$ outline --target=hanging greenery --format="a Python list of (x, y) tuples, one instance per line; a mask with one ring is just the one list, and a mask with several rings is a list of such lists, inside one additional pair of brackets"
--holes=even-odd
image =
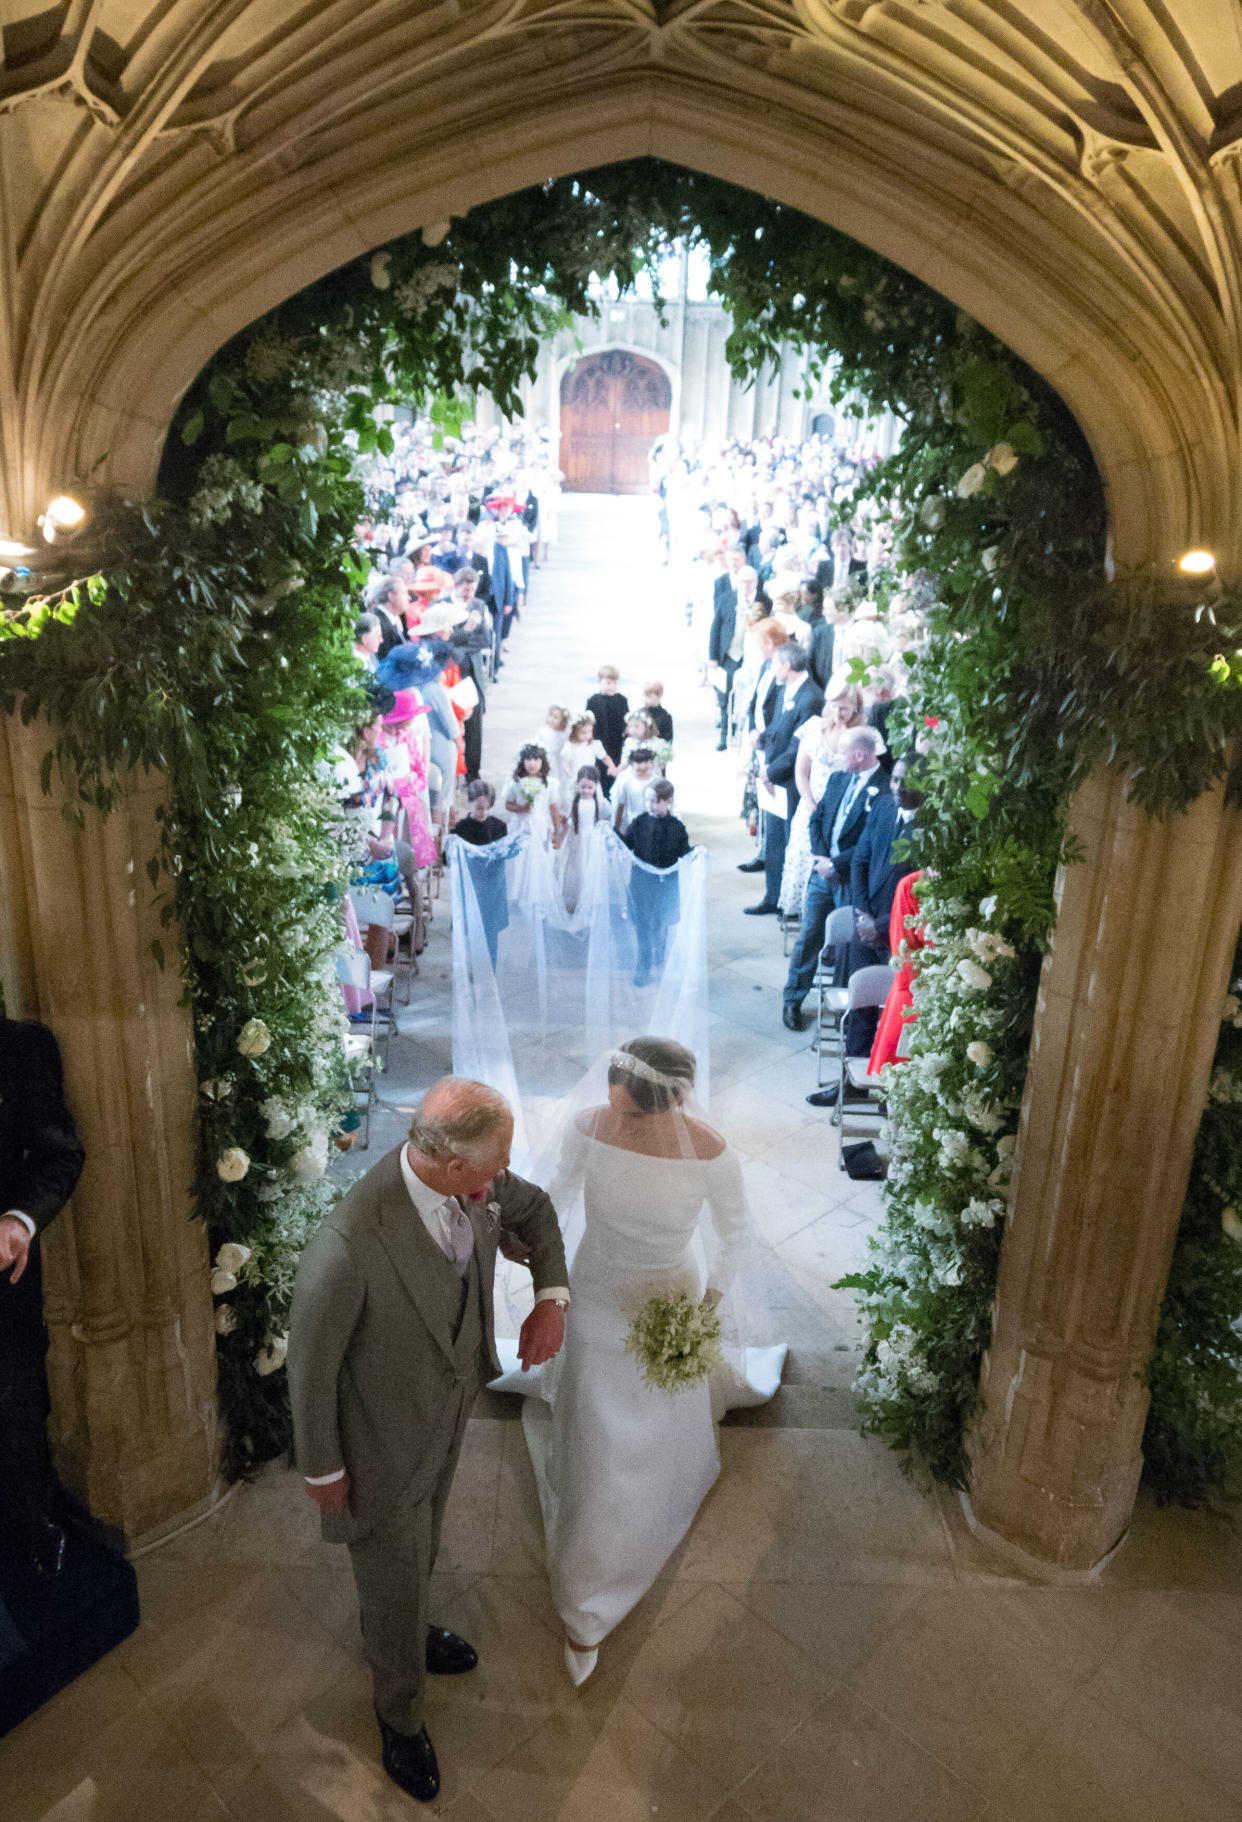
[[(902, 446), (858, 491), (896, 524), (898, 557), (930, 611), (932, 638), (914, 656), (909, 731), (928, 731), (922, 914), (933, 944), (919, 963), (915, 1054), (890, 1086), (895, 1138), (884, 1234), (859, 1287), (869, 1338), (862, 1384), (866, 1421), (951, 1483), (964, 1477), (963, 1440), (988, 1331), (1012, 1145), (1070, 789), (1092, 764), (1123, 768), (1153, 814), (1173, 814), (1222, 774), (1242, 721), (1239, 601), (1201, 586), (1105, 577), (1103, 493), (1083, 437), (1059, 398), (993, 337), (934, 292), (842, 234), (749, 192), (650, 160), (546, 184), (397, 241), (311, 285), (220, 351), (187, 396), (167, 444), (157, 503), (96, 502), (97, 580), (0, 617), (0, 700), (55, 727), (44, 783), (59, 775), (74, 803), (108, 810), (128, 766), (160, 766), (170, 781), (152, 887), (163, 894), (193, 1009), (200, 1102), (197, 1202), (210, 1231), (230, 1465), (239, 1471), (288, 1443), (283, 1336), (296, 1254), (327, 1199), (322, 1167), (348, 1098), (339, 1065), (338, 998), (330, 973), (343, 862), (321, 766), (360, 713), (350, 649), (356, 456), (391, 449), (376, 406), (424, 399), (449, 433), (484, 386), (511, 413), (544, 338), (574, 313), (593, 313), (593, 274), (628, 285), (678, 237), (709, 252), (712, 286), (733, 317), (728, 359), (747, 378), (793, 344), (819, 369), (834, 355), (833, 390), (904, 419)], [(1223, 1481), (1238, 1453), (1242, 1406), (1234, 1321), (1242, 1308), (1241, 1055), (1227, 1021), (1153, 1367), (1148, 1462), (1168, 1497), (1197, 1497)]]

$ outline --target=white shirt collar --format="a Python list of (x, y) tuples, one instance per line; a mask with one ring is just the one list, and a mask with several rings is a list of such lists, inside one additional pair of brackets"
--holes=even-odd
[(402, 1143), (400, 1155), (401, 1172), (406, 1189), (414, 1206), (425, 1223), (438, 1212), (450, 1198), (443, 1193), (435, 1190), (426, 1184), (418, 1177), (410, 1163), (408, 1143)]

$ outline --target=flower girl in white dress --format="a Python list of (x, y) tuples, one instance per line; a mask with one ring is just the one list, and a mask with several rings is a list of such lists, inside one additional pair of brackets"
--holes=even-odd
[[(571, 1114), (557, 1140), (560, 1155), (548, 1189), (567, 1229), (572, 1307), (565, 1346), (522, 1413), (542, 1506), (553, 1596), (566, 1631), (566, 1664), (578, 1684), (594, 1669), (600, 1643), (645, 1594), (688, 1529), (721, 1468), (714, 1420), (728, 1403), (759, 1403), (777, 1390), (785, 1348), (745, 1348), (740, 1307), (754, 1272), (744, 1268), (752, 1242), (739, 1161), (719, 1133), (689, 1110), (696, 1066), (692, 1053), (670, 1040), (637, 1037), (607, 1057), (606, 1100)], [(725, 1337), (743, 1338), (730, 1363), (674, 1393), (653, 1388), (626, 1344), (633, 1316), (649, 1298), (680, 1293), (721, 1307)], [(602, 1071), (593, 1079), (597, 1096), (604, 1084)]]
[(585, 885), (587, 846), (600, 822), (601, 797), (597, 769), (593, 764), (579, 769), (574, 785), (574, 794), (564, 813), (562, 838), (557, 857), (557, 870), (566, 911), (572, 916), (578, 909)]

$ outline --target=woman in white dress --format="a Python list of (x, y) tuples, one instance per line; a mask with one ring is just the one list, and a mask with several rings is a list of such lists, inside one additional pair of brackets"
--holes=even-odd
[[(756, 1274), (746, 1267), (752, 1239), (739, 1161), (719, 1133), (690, 1110), (695, 1070), (693, 1053), (668, 1039), (633, 1038), (606, 1059), (606, 1102), (583, 1106), (564, 1126), (549, 1192), (566, 1224), (572, 1310), (565, 1347), (523, 1413), (543, 1514), (552, 1593), (566, 1632), (566, 1664), (576, 1684), (594, 1669), (600, 1644), (646, 1593), (686, 1533), (720, 1470), (715, 1421), (729, 1403), (758, 1403), (777, 1390), (785, 1348), (746, 1349), (742, 1305)], [(672, 1395), (649, 1385), (625, 1345), (633, 1315), (649, 1298), (681, 1291), (720, 1308), (732, 1362)], [(603, 1068), (587, 1080), (599, 1095)]]
[(804, 893), (811, 874), (810, 816), (822, 795), (833, 772), (842, 769), (841, 742), (846, 730), (864, 724), (863, 694), (857, 686), (847, 683), (840, 674), (829, 683), (829, 692), (822, 715), (808, 720), (798, 732), (799, 750), (794, 774), (800, 798), (789, 832), (779, 900), (781, 912), (786, 917), (801, 917)]

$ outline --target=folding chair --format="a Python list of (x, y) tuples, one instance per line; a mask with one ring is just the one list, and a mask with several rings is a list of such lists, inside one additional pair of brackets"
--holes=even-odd
[[(847, 1137), (874, 1139), (883, 1121), (878, 1106), (879, 1082), (868, 1075), (869, 1055), (848, 1057), (844, 1050), (844, 1020), (850, 1013), (883, 1006), (893, 981), (892, 969), (878, 965), (857, 970), (851, 977), (846, 993), (846, 1005), (842, 1020), (842, 1043), (838, 1061), (838, 1096), (834, 1115), (839, 1137), (839, 1168), (845, 1170), (844, 1148)], [(846, 1101), (851, 1092), (856, 1099)]]
[(825, 926), (825, 939), (813, 984), (819, 990), (814, 1045), (818, 1053), (817, 1087), (824, 1088), (827, 1078), (826, 1063), (840, 1055), (844, 1045), (842, 1024), (848, 1001), (848, 989), (834, 984), (837, 965), (836, 951), (848, 946), (853, 936), (854, 922), (852, 908), (846, 905), (831, 912)]
[[(341, 989), (354, 988), (364, 999), (363, 1010), (346, 1012), (350, 1026), (343, 1039), (346, 1064), (355, 1101), (361, 1093), (365, 1098), (365, 1120), (361, 1150), (368, 1147), (371, 1112), (376, 1100), (375, 1077), (378, 1039), (382, 1028), (385, 1038), (385, 1057), (394, 1019), (390, 1002), (387, 1008), (381, 1007), (378, 995), (391, 992), (393, 976), (385, 971), (373, 970), (366, 952), (350, 946), (337, 952), (334, 965)], [(357, 1066), (364, 1061), (366, 1066), (366, 1083), (360, 1087), (357, 1076)]]
[[(388, 894), (381, 892), (365, 892), (354, 889), (350, 893), (359, 925), (378, 926), (391, 931), (396, 941), (395, 964), (405, 960), (406, 966), (404, 1004), (409, 1005), (411, 996), (410, 980), (419, 971), (414, 951), (414, 932), (417, 919), (413, 909), (402, 911)], [(405, 945), (404, 959), (402, 952), (403, 941)]]

